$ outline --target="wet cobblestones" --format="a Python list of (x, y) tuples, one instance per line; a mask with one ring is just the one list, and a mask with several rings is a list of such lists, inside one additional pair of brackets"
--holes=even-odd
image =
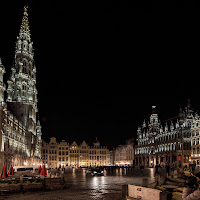
[(142, 185), (142, 178), (148, 178), (150, 183), (154, 181), (154, 169), (145, 169), (143, 177), (138, 169), (132, 171), (123, 169), (116, 170), (113, 174), (108, 174), (104, 176), (98, 176), (94, 177), (89, 174), (86, 174), (84, 169), (74, 169), (66, 172), (66, 176), (65, 176), (67, 183), (67, 188), (63, 190), (50, 191), (46, 192), (30, 192), (32, 193), (27, 192), (23, 194), (17, 194), (8, 196), (8, 195), (4, 196), (0, 196), (0, 200), (63, 200), (118, 200), (122, 200), (122, 185), (127, 184), (131, 184)]

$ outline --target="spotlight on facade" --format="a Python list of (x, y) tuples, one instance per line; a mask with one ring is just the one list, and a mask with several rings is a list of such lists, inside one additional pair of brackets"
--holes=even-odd
[(27, 164), (25, 161), (24, 163), (25, 167)]

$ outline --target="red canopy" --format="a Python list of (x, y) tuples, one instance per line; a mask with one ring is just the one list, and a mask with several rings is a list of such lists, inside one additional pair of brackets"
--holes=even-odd
[(1, 178), (3, 178), (3, 179), (8, 177), (8, 175), (7, 175), (5, 166), (4, 164), (3, 169), (1, 174)]
[(40, 174), (41, 175), (47, 176), (45, 175), (47, 175), (47, 171), (45, 167), (45, 165), (43, 165), (42, 170)]
[(42, 165), (40, 165), (37, 171), (37, 174), (40, 174), (42, 169), (41, 166)]
[(7, 173), (9, 175), (14, 175), (14, 171), (12, 165), (11, 165)]

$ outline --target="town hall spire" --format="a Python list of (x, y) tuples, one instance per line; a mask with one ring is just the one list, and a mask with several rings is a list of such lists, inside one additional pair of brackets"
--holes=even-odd
[(19, 36), (22, 40), (22, 38), (25, 39), (30, 40), (30, 34), (31, 36), (30, 32), (28, 18), (28, 13), (27, 11), (28, 7), (24, 6), (24, 14), (21, 25), (20, 30)]
[(28, 20), (28, 14), (27, 7), (25, 6), (19, 34), (17, 38), (15, 55), (14, 64), (11, 68), (11, 75), (8, 81), (7, 96), (7, 101), (9, 108), (13, 111), (15, 115), (22, 123), (25, 126), (29, 129), (29, 131), (36, 135), (36, 122), (37, 104), (37, 100), (36, 77), (36, 68), (34, 62), (34, 57), (32, 45), (33, 43), (30, 37), (30, 32)]

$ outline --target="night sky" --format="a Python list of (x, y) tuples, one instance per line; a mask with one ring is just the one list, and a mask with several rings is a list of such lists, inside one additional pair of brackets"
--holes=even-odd
[(19, 33), (23, 12), (23, 6), (28, 4), (29, 24), (35, 55), (35, 62), (37, 70), (37, 82), (39, 115), (42, 125), (43, 139), (48, 142), (50, 137), (55, 136), (59, 142), (64, 139), (70, 143), (74, 141), (80, 142), (84, 140), (90, 143), (97, 137), (102, 144), (112, 148), (119, 144), (124, 144), (126, 139), (136, 136), (137, 126), (142, 124), (144, 117), (147, 121), (151, 113), (151, 106), (155, 104), (161, 121), (178, 115), (180, 107), (184, 108), (187, 104), (187, 99), (191, 98), (191, 104), (195, 111), (200, 110), (200, 99), (199, 52), (199, 37), (200, 7), (198, 2), (175, 1), (171, 4), (166, 5), (157, 4), (150, 0), (148, 4), (141, 2), (137, 4), (126, 1), (121, 2), (115, 1), (109, 1), (103, 6), (93, 2), (70, 1), (65, 4), (60, 1), (47, 1), (6, 1), (0, 3), (0, 55), (7, 72), (3, 77), (6, 83), (14, 57), (16, 37)]

